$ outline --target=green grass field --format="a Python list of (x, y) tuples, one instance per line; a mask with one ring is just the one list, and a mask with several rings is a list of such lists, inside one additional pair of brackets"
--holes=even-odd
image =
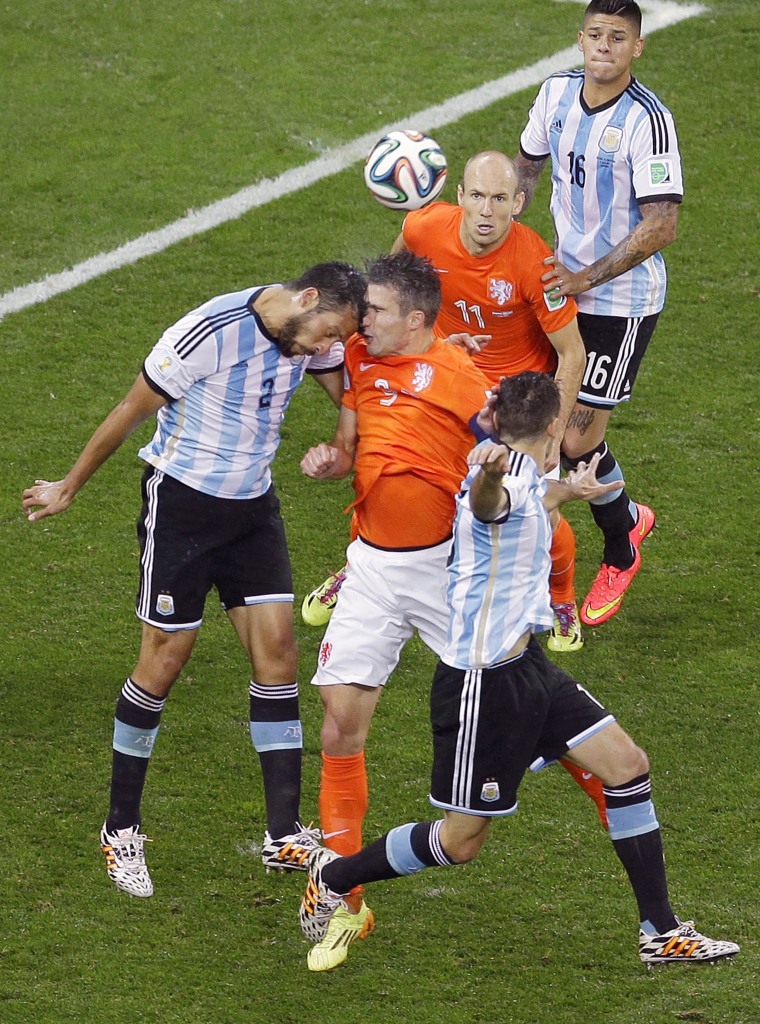
[[(620, 867), (585, 798), (558, 768), (525, 780), (518, 816), (496, 824), (482, 857), (473, 865), (372, 887), (378, 929), (334, 975), (308, 975), (296, 911), (304, 876), (266, 876), (253, 848), (264, 830), (261, 788), (247, 727), (247, 665), (226, 619), (211, 600), (196, 653), (167, 706), (143, 804), (155, 898), (138, 902), (118, 893), (105, 876), (97, 836), (106, 810), (114, 700), (136, 654), (139, 629), (131, 610), (136, 583), (141, 431), (98, 473), (65, 516), (31, 526), (20, 513), (20, 492), (35, 479), (63, 476), (94, 427), (128, 387), (162, 328), (213, 294), (292, 276), (317, 259), (371, 256), (391, 246), (401, 219), (367, 197), (358, 165), (171, 249), (5, 318), (0, 324), (3, 376), (0, 406), (3, 636), (0, 670), (2, 815), (0, 819), (0, 1023), (91, 1024), (102, 1022), (401, 1024), (758, 1024), (760, 1017), (758, 690), (754, 651), (758, 622), (758, 381), (756, 367), (758, 212), (757, 60), (760, 14), (756, 0), (715, 0), (707, 12), (652, 35), (636, 72), (676, 113), (688, 182), (679, 239), (669, 252), (670, 297), (631, 403), (616, 412), (611, 438), (633, 495), (655, 507), (660, 527), (645, 546), (645, 565), (619, 617), (588, 636), (571, 668), (649, 752), (675, 907), (708, 933), (742, 943), (735, 963), (647, 972), (636, 957), (636, 911)], [(460, 4), (450, 0), (227, 1), (170, 5), (19, 0), (3, 6), (0, 60), (3, 195), (0, 294), (55, 273), (325, 151), (571, 44), (583, 8), (544, 0)], [(381, 703), (368, 746), (371, 795), (367, 839), (402, 821), (429, 818), (427, 693), (435, 659), (414, 640)], [(297, 463), (308, 445), (331, 436), (335, 415), (317, 388), (307, 382), (293, 403), (274, 471), (287, 522), (299, 598), (343, 559), (349, 484), (319, 485), (302, 477)], [(467, 155), (492, 145), (514, 153), (533, 88), (435, 131), (453, 167), (446, 198)], [(321, 635), (298, 624), (306, 737), (303, 814), (316, 816), (320, 710), (309, 681)], [(599, 543), (586, 508), (569, 509), (579, 542), (578, 587), (582, 593), (596, 571)], [(527, 221), (551, 239), (545, 180)]]

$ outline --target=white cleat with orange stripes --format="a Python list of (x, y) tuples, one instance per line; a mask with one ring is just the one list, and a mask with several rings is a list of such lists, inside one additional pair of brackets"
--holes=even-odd
[(739, 952), (740, 948), (735, 942), (710, 939), (699, 933), (693, 928), (693, 922), (679, 922), (677, 927), (662, 934), (653, 934), (641, 929), (639, 935), (639, 955), (642, 961), (648, 965), (680, 962), (685, 963), (712, 962), (733, 956)]

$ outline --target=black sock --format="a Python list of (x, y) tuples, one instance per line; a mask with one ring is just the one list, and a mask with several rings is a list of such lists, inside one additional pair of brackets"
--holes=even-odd
[[(602, 532), (604, 539), (603, 564), (620, 569), (630, 568), (634, 560), (634, 550), (628, 535), (635, 525), (636, 519), (632, 512), (634, 505), (623, 487), (589, 503), (596, 524)], [(580, 461), (588, 463), (597, 452), (602, 454), (596, 470), (597, 479), (601, 482), (609, 482), (623, 479), (622, 469), (604, 440), (594, 449), (576, 458), (563, 458), (563, 465), (566, 469), (575, 468)]]
[(332, 891), (340, 894), (347, 893), (357, 885), (416, 873), (428, 867), (448, 866), (453, 863), (441, 845), (439, 835), (442, 819), (434, 822), (410, 823), (393, 829), (355, 855), (339, 858), (325, 866), (322, 871), (322, 879)]
[(616, 852), (627, 873), (638, 904), (640, 921), (649, 921), (660, 935), (676, 926), (677, 922), (669, 901), (661, 835), (651, 798), (651, 784), (647, 773), (621, 786), (604, 788), (610, 835)]
[(118, 698), (114, 724), (110, 807), (106, 827), (109, 832), (141, 823), (141, 800), (150, 759), (158, 732), (161, 714), (166, 698), (159, 698), (140, 687), (128, 677)]
[(252, 741), (259, 757), (262, 774), (267, 817), (267, 829), (273, 838), (295, 833), (299, 815), (302, 757), (302, 728), (299, 714), (298, 683), (279, 685), (263, 685), (250, 681), (250, 732)]

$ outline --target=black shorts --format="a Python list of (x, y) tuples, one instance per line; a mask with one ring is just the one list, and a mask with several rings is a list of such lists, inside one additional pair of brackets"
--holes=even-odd
[(594, 408), (607, 409), (630, 399), (637, 374), (644, 354), (655, 329), (659, 314), (635, 318), (629, 318), (578, 313), (577, 320), (586, 351), (586, 366), (577, 401)]
[(439, 661), (431, 693), (431, 719), (433, 734), (433, 762), (430, 802), (439, 808), (486, 816), (508, 815), (517, 811), (517, 789), (527, 768), (542, 768), (614, 721), (614, 717), (576, 681), (548, 659), (534, 637), (520, 657), (492, 668), (465, 670), (452, 668)]
[(270, 602), (293, 602), (293, 583), (284, 527), (273, 485), (263, 496), (251, 499), (229, 499), (210, 496), (189, 487), (153, 467), (147, 467), (142, 480), (143, 505), (137, 527), (141, 551), (140, 584), (135, 611), (141, 620), (159, 628), (170, 630), (197, 628), (201, 624), (206, 596), (215, 586), (224, 608)]

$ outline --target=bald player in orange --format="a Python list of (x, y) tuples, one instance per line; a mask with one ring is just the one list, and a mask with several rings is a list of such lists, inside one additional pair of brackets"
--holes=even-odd
[[(513, 220), (521, 211), (525, 195), (518, 191), (518, 174), (512, 161), (500, 151), (483, 151), (468, 159), (457, 192), (458, 205), (438, 201), (407, 215), (392, 251), (408, 250), (430, 259), (438, 272), (442, 291), (442, 305), (435, 324), (435, 335), (444, 338), (463, 333), (491, 338), (479, 351), (470, 352), (475, 363), (495, 386), (503, 376), (514, 376), (526, 370), (552, 373), (560, 388), (561, 398), (560, 422), (566, 423), (575, 403), (586, 363), (585, 348), (576, 322), (577, 307), (574, 299), (564, 296), (554, 299), (545, 292), (541, 277), (546, 271), (544, 261), (553, 251), (532, 229)], [(555, 622), (548, 642), (549, 649), (561, 653), (579, 650), (583, 642), (574, 588), (575, 538), (569, 523), (556, 510), (553, 517), (552, 569), (550, 587)], [(561, 438), (556, 439), (545, 468), (547, 472), (558, 469)]]

